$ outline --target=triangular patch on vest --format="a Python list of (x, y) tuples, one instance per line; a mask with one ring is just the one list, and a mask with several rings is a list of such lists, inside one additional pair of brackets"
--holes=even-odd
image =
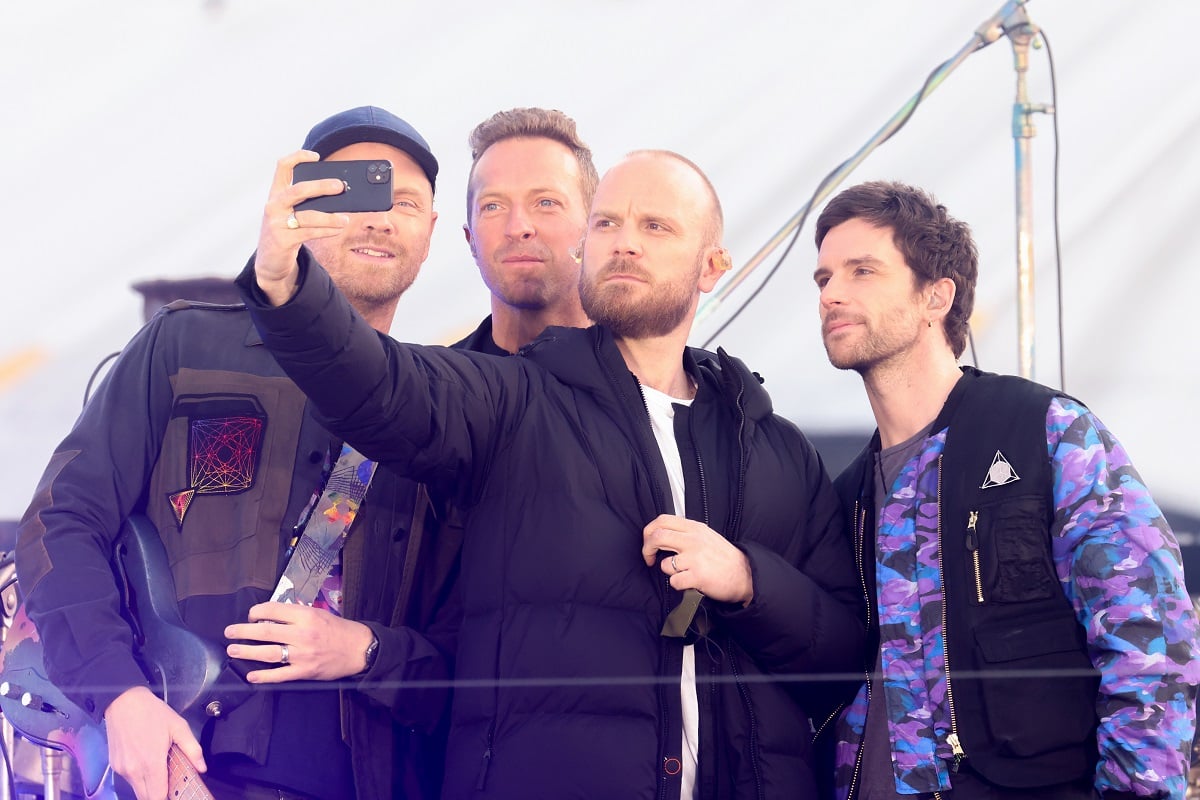
[(1019, 475), (1001, 452), (997, 450), (990, 467), (980, 488), (984, 489), (1002, 486), (1020, 480)]

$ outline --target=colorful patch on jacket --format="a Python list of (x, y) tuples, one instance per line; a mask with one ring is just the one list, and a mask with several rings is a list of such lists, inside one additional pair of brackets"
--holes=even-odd
[(241, 493), (251, 488), (254, 483), (266, 422), (263, 415), (247, 415), (189, 419), (188, 426), (188, 486), (168, 495), (177, 523), (181, 528), (188, 509), (198, 495), (228, 495)]

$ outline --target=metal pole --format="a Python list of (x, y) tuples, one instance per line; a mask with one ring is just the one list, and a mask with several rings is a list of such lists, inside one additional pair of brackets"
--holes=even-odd
[(1006, 20), (1005, 26), (1013, 48), (1016, 77), (1016, 98), (1014, 103), (1012, 124), (1014, 143), (1016, 190), (1016, 221), (1018, 364), (1019, 375), (1031, 380), (1034, 376), (1035, 323), (1034, 274), (1032, 223), (1033, 192), (1032, 181), (1032, 154), (1031, 141), (1036, 132), (1032, 120), (1033, 107), (1029, 104), (1027, 91), (1028, 53), (1035, 32), (1022, 7), (1014, 13), (1011, 28)]
[(62, 752), (48, 747), (41, 747), (40, 751), (43, 782), (43, 800), (60, 800), (62, 796), (59, 783), (60, 776), (63, 772), (64, 758)]

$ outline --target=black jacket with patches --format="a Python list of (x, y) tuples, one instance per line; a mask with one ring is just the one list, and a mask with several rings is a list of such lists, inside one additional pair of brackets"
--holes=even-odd
[[(185, 625), (223, 651), (225, 625), (246, 620), (249, 606), (268, 599), (283, 568), (285, 549), (301, 511), (320, 483), (323, 461), (333, 436), (314, 420), (304, 397), (264, 347), (243, 306), (214, 306), (180, 301), (163, 309), (132, 339), (51, 460), (18, 531), (17, 570), (29, 613), (42, 637), (51, 678), (75, 702), (99, 719), (117, 694), (148, 681), (133, 656), (131, 629), (118, 613), (120, 596), (108, 561), (122, 521), (131, 513), (144, 513), (155, 523), (167, 553)], [(457, 571), (458, 542), (451, 536), (429, 536), (428, 500), (416, 484), (380, 468), (343, 553), (344, 613), (370, 626), (381, 642), (374, 668), (341, 694), (341, 726), (335, 701), (322, 703), (329, 716), (313, 716), (324, 740), (349, 742), (358, 798), (436, 797), (441, 774), (438, 729), (449, 703), (446, 689), (457, 621), (451, 591)], [(262, 763), (273, 734), (274, 694), (257, 690), (227, 717), (210, 723), (210, 754), (240, 753)], [(442, 689), (403, 690), (401, 679), (441, 682)]]

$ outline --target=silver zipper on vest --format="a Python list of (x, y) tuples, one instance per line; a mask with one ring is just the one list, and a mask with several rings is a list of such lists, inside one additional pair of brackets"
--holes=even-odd
[(959, 738), (952, 687), (950, 663), (950, 651), (948, 637), (948, 620), (945, 566), (945, 549), (943, 543), (943, 530), (941, 513), (943, 492), (942, 479), (943, 456), (939, 456), (937, 466), (938, 517), (937, 522), (937, 531), (939, 559), (939, 570), (941, 574), (942, 624), (942, 631), (947, 702), (949, 713), (951, 731), (946, 740), (953, 754), (952, 772), (957, 772), (961, 763), (967, 756)]
[[(871, 596), (865, 575), (864, 553), (866, 532), (865, 523), (867, 510), (861, 505), (861, 501), (855, 501), (855, 556), (866, 606), (868, 628), (872, 614)], [(863, 741), (861, 738), (855, 756), (855, 761), (846, 800), (850, 800), (855, 797), (863, 758)], [(871, 689), (871, 669), (864, 664), (865, 683), (868, 709), (872, 700)], [(840, 713), (841, 707), (830, 717), (830, 721)], [(865, 722), (863, 735), (865, 739)]]
[(985, 601), (981, 570), (981, 565), (977, 527), (979, 511), (970, 511), (969, 515), (965, 540), (966, 546), (971, 553), (976, 593), (976, 602), (982, 605)]

